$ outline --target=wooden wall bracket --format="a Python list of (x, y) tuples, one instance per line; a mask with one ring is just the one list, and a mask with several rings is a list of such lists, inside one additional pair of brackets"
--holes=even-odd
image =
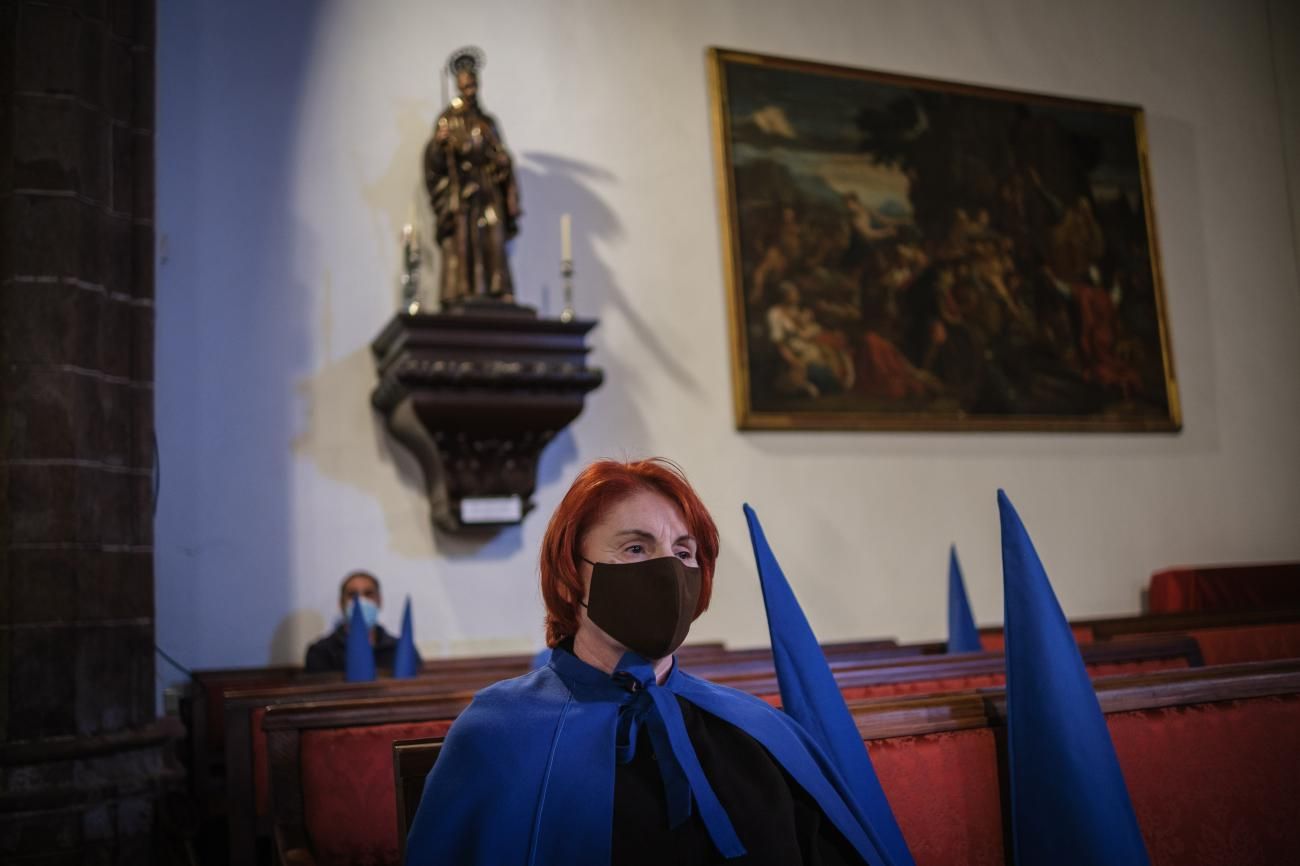
[(435, 313), (397, 313), (371, 345), (380, 379), (371, 395), (372, 406), (383, 414), (388, 431), (414, 455), (422, 468), (434, 525), (451, 533), (479, 527), (498, 528), (520, 522), (532, 508), (538, 458), (543, 448), (582, 411), (586, 394), (602, 384), (602, 371), (586, 365), (586, 334), (598, 323), (594, 320), (563, 321), (538, 318), (531, 308), (499, 303), (479, 303)]

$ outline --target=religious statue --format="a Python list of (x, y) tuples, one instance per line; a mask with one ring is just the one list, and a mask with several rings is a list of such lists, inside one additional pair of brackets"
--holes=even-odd
[(454, 77), (459, 96), (440, 114), (424, 155), (425, 182), (436, 218), (436, 238), (441, 254), (440, 298), (443, 308), (477, 298), (513, 303), (514, 293), (505, 244), (518, 232), (517, 222), (521, 212), (511, 159), (494, 118), (482, 110), (478, 98), (478, 74), (485, 60), (477, 48), (464, 48), (450, 55), (446, 72)]

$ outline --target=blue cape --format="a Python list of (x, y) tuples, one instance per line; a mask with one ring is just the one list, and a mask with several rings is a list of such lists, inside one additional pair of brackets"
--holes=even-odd
[[(454, 723), (429, 778), (407, 840), (408, 865), (453, 864), (460, 866), (507, 866), (511, 864), (608, 864), (611, 856), (618, 703), (609, 698), (611, 677), (558, 649), (545, 667), (484, 689)], [(698, 707), (749, 733), (817, 803), (827, 818), (870, 865), (883, 863), (848, 802), (847, 787), (825, 754), (794, 720), (754, 696), (698, 679), (680, 670), (675, 663), (663, 686)]]

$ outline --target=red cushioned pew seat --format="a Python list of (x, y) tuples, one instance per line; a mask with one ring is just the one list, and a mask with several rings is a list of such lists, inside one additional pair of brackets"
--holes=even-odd
[[(1290, 695), (1107, 714), (1107, 721), (1153, 866), (1228, 866), (1295, 862), (1300, 842), (1300, 696)], [(1003, 820), (999, 798), (997, 749), (992, 728), (873, 740), (869, 744), (873, 764), (918, 866), (1004, 863)]]
[(1209, 566), (1181, 566), (1164, 569), (1151, 574), (1148, 592), (1148, 607), (1151, 613), (1199, 612), (1300, 609), (1300, 562)]
[[(1153, 866), (1226, 866), (1296, 862), (1300, 841), (1300, 663), (1278, 662), (1180, 671), (1098, 681), (1099, 697)], [(914, 699), (909, 723), (906, 699), (864, 702), (853, 709), (860, 728), (866, 733), (873, 763), (918, 866), (1003, 862), (1004, 817), (1000, 804), (998, 739), (1004, 736), (1005, 701), (1001, 690), (983, 690), (973, 694)], [(930, 730), (915, 736), (871, 736), (872, 728), (894, 729), (911, 725)], [(980, 702), (989, 708), (986, 723), (971, 728), (970, 716)], [(945, 713), (942, 708), (966, 703), (966, 709)]]
[(392, 761), (392, 743), (398, 740), (444, 736), (452, 721), (440, 720), (349, 728), (303, 731), (301, 749), (304, 819), (319, 866), (374, 866), (399, 863), (395, 788)]
[(1209, 665), (1231, 664), (1254, 661), (1300, 658), (1300, 622), (1221, 628), (1195, 629), (1188, 632), (1200, 645), (1205, 663)]
[(1300, 862), (1300, 695), (1287, 695), (1108, 714), (1107, 721), (1153, 866), (1227, 866)]
[(1004, 863), (1002, 819), (998, 779), (998, 756), (994, 730), (987, 728), (873, 740), (868, 743), (871, 759), (904, 836), (918, 866), (952, 866), (1000, 866)]

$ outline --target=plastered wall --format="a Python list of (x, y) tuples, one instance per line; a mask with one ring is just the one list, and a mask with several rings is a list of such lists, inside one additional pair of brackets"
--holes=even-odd
[[(579, 468), (594, 457), (663, 454), (679, 460), (716, 514), (724, 539), (713, 606), (694, 634), (744, 644), (767, 639), (740, 503), (755, 505), (819, 636), (829, 640), (871, 635), (942, 637), (947, 545), (957, 543), (978, 620), (1002, 620), (995, 488), (1006, 487), (1033, 533), (1067, 614), (1079, 617), (1136, 611), (1148, 573), (1170, 563), (1300, 557), (1300, 296), (1285, 167), (1284, 116), (1294, 131), (1295, 64), (1274, 62), (1279, 45), (1266, 2), (938, 2), (699, 2), (251, 2), (159, 2), (157, 412), (163, 478), (157, 518), (157, 642), (181, 662), (200, 667), (291, 661), (333, 621), (337, 580), (351, 567), (369, 567), (385, 580), (385, 622), (396, 629), (404, 596), (413, 598), (418, 642), (425, 655), (528, 650), (542, 641), (535, 557), (546, 518)], [(1169, 322), (1185, 422), (1179, 435), (740, 433), (733, 428), (723, 269), (705, 60), (710, 45), (1145, 106)], [(487, 51), (481, 94), (514, 150), (526, 213), (512, 259), (521, 300), (558, 313), (559, 214), (573, 213), (579, 312), (600, 318), (592, 360), (607, 372), (581, 418), (543, 456), (535, 515), (484, 544), (433, 536), (414, 463), (390, 443), (367, 401), (375, 377), (367, 346), (396, 307), (400, 228), (413, 206), (423, 211), (418, 160), (440, 102), (437, 69), (450, 51), (468, 42)]]

